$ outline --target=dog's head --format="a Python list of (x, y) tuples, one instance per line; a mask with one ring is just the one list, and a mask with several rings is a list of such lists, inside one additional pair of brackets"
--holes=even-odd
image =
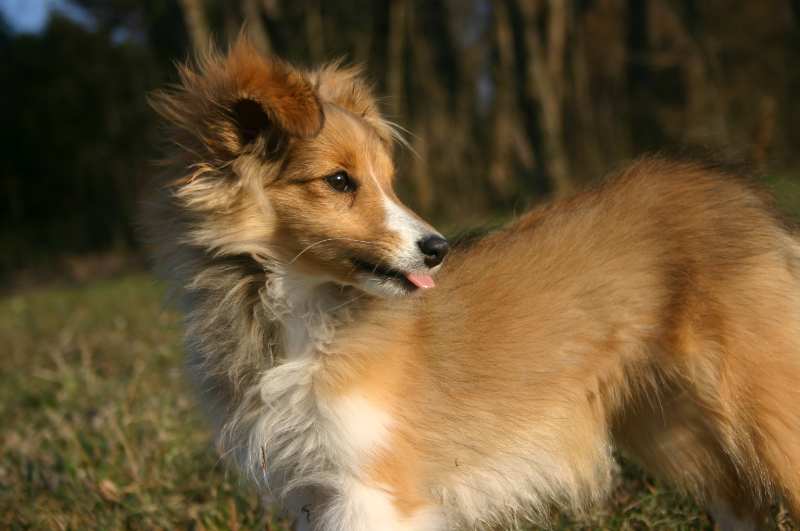
[(176, 152), (171, 159), (187, 171), (169, 185), (185, 229), (184, 242), (217, 255), (246, 255), (311, 279), (354, 286), (372, 294), (384, 296), (405, 294), (434, 285), (431, 274), (439, 267), (448, 249), (446, 239), (400, 202), (392, 188), (396, 173), (392, 158), (393, 127), (380, 116), (374, 97), (356, 69), (329, 66), (313, 71), (301, 71), (281, 61), (260, 55), (248, 43), (239, 41), (226, 56), (213, 54), (199, 61), (197, 67), (181, 67), (181, 82), (176, 89), (154, 94), (153, 107), (166, 119)]

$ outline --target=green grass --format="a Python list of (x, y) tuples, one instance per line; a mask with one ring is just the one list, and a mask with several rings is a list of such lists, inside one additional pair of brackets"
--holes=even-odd
[(210, 436), (196, 412), (183, 377), (178, 316), (163, 309), (161, 290), (145, 275), (92, 284), (80, 289), (47, 289), (0, 300), (0, 340), (4, 346), (0, 376), (0, 528), (75, 529), (236, 529), (286, 529), (259, 509), (257, 496), (226, 470), (211, 447)]
[(796, 223), (800, 223), (800, 174), (777, 174), (768, 176), (764, 181), (770, 191), (774, 194), (777, 205), (785, 215), (788, 220)]
[[(135, 275), (74, 288), (41, 289), (0, 299), (0, 340), (4, 348), (0, 368), (0, 529), (249, 529), (286, 530), (286, 523), (259, 507), (257, 495), (223, 467), (210, 444), (210, 435), (197, 413), (183, 376), (179, 316), (164, 309), (162, 290), (146, 275)], [(577, 521), (557, 516), (558, 529), (711, 529), (707, 516), (687, 499), (658, 486), (629, 464), (624, 464), (620, 484), (608, 505)]]

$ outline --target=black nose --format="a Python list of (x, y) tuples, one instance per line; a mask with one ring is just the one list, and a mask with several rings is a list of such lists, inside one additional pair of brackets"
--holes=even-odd
[(424, 262), (428, 267), (432, 268), (440, 264), (449, 250), (449, 245), (446, 239), (437, 235), (430, 235), (421, 239), (417, 242), (420, 249), (425, 256)]

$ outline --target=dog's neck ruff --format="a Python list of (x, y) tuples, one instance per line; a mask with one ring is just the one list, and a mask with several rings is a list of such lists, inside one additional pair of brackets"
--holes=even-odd
[[(230, 268), (221, 268), (215, 279), (198, 279), (194, 283), (209, 288), (195, 295), (203, 298), (200, 308), (189, 315), (188, 335), (191, 365), (199, 368), (201, 390), (217, 405), (216, 420), (220, 450), (274, 497), (282, 498), (299, 487), (331, 485), (341, 478), (342, 469), (356, 466), (339, 418), (329, 404), (320, 402), (314, 388), (314, 378), (338, 327), (351, 320), (351, 302), (362, 296), (349, 289), (298, 274), (268, 270), (256, 275), (234, 275)], [(228, 363), (240, 364), (233, 372)], [(209, 268), (198, 276), (212, 274)]]
[(341, 292), (337, 287), (318, 279), (294, 273), (267, 272), (263, 295), (261, 301), (273, 322), (278, 358), (289, 361), (303, 359), (323, 352), (326, 345), (332, 340), (335, 327), (347, 313), (341, 305)]

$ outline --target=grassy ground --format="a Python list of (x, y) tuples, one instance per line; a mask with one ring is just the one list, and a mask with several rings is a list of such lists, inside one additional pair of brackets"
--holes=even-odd
[[(222, 466), (209, 442), (209, 435), (196, 412), (182, 374), (179, 317), (163, 308), (161, 291), (149, 277), (134, 275), (75, 288), (43, 289), (0, 299), (0, 339), (6, 348), (0, 369), (0, 528), (117, 529), (189, 528), (194, 529), (285, 529), (283, 522), (259, 508), (257, 496)], [(687, 500), (661, 489), (627, 465), (622, 483), (609, 506), (579, 525), (564, 518), (558, 525), (563, 528), (649, 529), (709, 528), (707, 517)]]
[(98, 282), (79, 289), (50, 289), (12, 296), (0, 301), (0, 340), (4, 346), (0, 372), (0, 528), (73, 529), (284, 529), (278, 521), (259, 509), (257, 497), (222, 466), (209, 443), (209, 435), (196, 414), (183, 378), (177, 315), (163, 310), (161, 290), (147, 276), (130, 276), (118, 280)]
[[(0, 367), (0, 529), (247, 529), (286, 530), (286, 523), (259, 508), (257, 496), (222, 465), (209, 443), (210, 437), (198, 415), (184, 381), (178, 316), (163, 307), (161, 289), (146, 275), (132, 275), (94, 283), (78, 288), (41, 289), (0, 298), (0, 342), (5, 348)], [(621, 483), (607, 506), (579, 522), (560, 516), (556, 529), (712, 529), (708, 519), (691, 501), (662, 488), (628, 464), (623, 464)]]

